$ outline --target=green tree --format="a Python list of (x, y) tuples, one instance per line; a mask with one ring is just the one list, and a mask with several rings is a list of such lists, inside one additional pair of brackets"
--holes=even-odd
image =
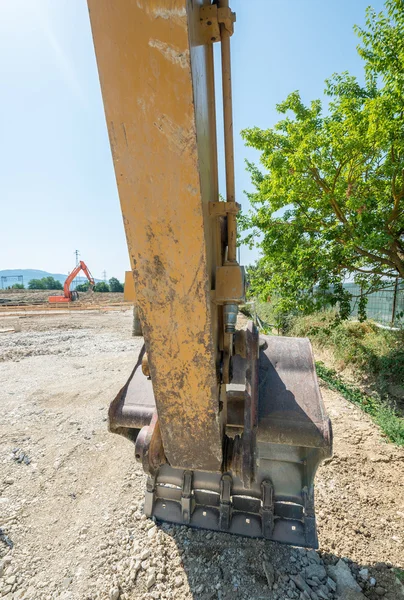
[(34, 290), (39, 289), (45, 289), (43, 279), (31, 279), (28, 283), (28, 289)]
[(16, 283), (11, 286), (11, 289), (25, 289), (24, 285), (20, 283)]
[(122, 292), (124, 291), (124, 287), (123, 285), (117, 278), (113, 277), (109, 279), (109, 287), (111, 292)]
[(108, 292), (110, 291), (109, 287), (107, 283), (103, 281), (96, 283), (94, 290), (95, 292), (99, 292), (103, 293)]
[(49, 277), (42, 278), (42, 280), (40, 280), (44, 282), (44, 289), (55, 290), (59, 290), (63, 289), (63, 286), (61, 282), (53, 277), (51, 276), (47, 276)]
[(29, 289), (54, 290), (59, 290), (63, 289), (62, 283), (51, 276), (46, 277), (39, 279), (33, 279), (29, 281), (28, 286)]
[(87, 292), (89, 289), (89, 285), (90, 285), (88, 281), (86, 281), (81, 284), (77, 285), (75, 289), (79, 292)]
[(370, 7), (367, 11), (366, 29), (354, 28), (361, 41), (358, 51), (364, 62), (365, 74), (364, 85), (346, 72), (327, 80), (325, 93), (331, 99), (325, 112), (319, 99), (306, 106), (297, 91), (290, 94), (276, 109), (285, 117), (270, 129), (264, 130), (254, 127), (241, 132), (246, 144), (260, 151), (262, 170), (252, 163), (246, 164), (256, 191), (248, 195), (252, 208), (248, 214), (241, 215), (240, 222), (246, 241), (260, 247), (262, 256), (254, 272), (250, 273), (251, 289), (263, 297), (276, 293), (280, 296), (284, 310), (296, 309), (309, 311), (317, 307), (320, 297), (307, 292), (317, 286), (324, 291), (333, 286), (336, 291), (334, 299), (342, 294), (340, 284), (347, 277), (353, 277), (362, 286), (365, 293), (384, 286), (387, 278), (404, 275), (404, 7), (402, 0), (386, 0), (384, 13), (376, 14)]

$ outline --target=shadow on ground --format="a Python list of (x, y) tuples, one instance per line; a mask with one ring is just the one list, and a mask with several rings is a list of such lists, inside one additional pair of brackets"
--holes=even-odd
[[(397, 600), (404, 598), (403, 587), (397, 579), (398, 568), (383, 563), (371, 565), (357, 564), (346, 557), (314, 551), (282, 545), (262, 540), (237, 537), (227, 534), (207, 532), (163, 525), (163, 531), (173, 537), (177, 545), (193, 598), (200, 600), (232, 600), (236, 599), (255, 600), (285, 600), (292, 599), (331, 600), (335, 598), (346, 600), (377, 600), (381, 598), (388, 600)], [(343, 589), (335, 574), (335, 564), (341, 570), (348, 573), (348, 587)], [(334, 579), (337, 579), (338, 590), (335, 584)], [(352, 592), (348, 591), (351, 584)]]

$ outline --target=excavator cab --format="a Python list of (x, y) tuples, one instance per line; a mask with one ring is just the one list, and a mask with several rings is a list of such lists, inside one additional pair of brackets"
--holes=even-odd
[[(252, 321), (243, 329), (237, 327), (237, 309), (245, 300), (244, 270), (236, 261), (236, 217), (240, 207), (235, 200), (230, 42), (236, 19), (226, 0), (211, 3), (205, 0), (88, 0), (89, 10), (106, 117), (132, 269), (136, 301), (145, 341), (130, 377), (109, 406), (109, 429), (134, 443), (135, 457), (147, 474), (144, 511), (159, 520), (310, 547), (317, 547), (314, 505), (314, 477), (319, 463), (331, 455), (332, 435), (316, 377), (312, 351), (309, 340), (262, 335)], [(226, 201), (219, 198), (214, 66), (221, 68), (222, 82), (226, 185)], [(221, 45), (221, 65), (214, 65), (213, 44)]]

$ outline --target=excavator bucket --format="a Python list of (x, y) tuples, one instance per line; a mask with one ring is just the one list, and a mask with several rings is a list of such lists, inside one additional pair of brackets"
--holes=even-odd
[[(164, 521), (255, 537), (261, 537), (298, 546), (317, 547), (314, 507), (314, 476), (321, 461), (331, 455), (332, 436), (330, 422), (326, 415), (315, 372), (311, 345), (308, 339), (259, 336), (259, 356), (236, 357), (232, 383), (227, 386), (227, 420), (225, 440), (223, 473), (216, 473), (172, 468), (159, 453), (159, 433), (155, 433), (156, 409), (151, 379), (144, 376), (141, 367), (143, 350), (128, 383), (112, 402), (109, 413), (110, 430), (121, 434), (136, 442), (136, 455), (149, 473), (145, 501), (145, 514)], [(249, 323), (247, 332), (252, 332), (251, 342), (257, 334), (253, 324)]]
[[(235, 201), (233, 148), (230, 40), (236, 19), (226, 0), (140, 0), (88, 0), (99, 74), (134, 283), (136, 302), (145, 344), (138, 357), (131, 377), (112, 403), (109, 412), (109, 429), (126, 437), (135, 444), (135, 455), (148, 475), (145, 497), (145, 514), (161, 520), (316, 548), (313, 480), (319, 463), (331, 454), (331, 430), (318, 387), (310, 343), (305, 339), (260, 336), (252, 321), (245, 330), (237, 330), (237, 306), (244, 302), (244, 271), (236, 259), (236, 216), (240, 207)], [(222, 85), (226, 183), (226, 201), (219, 201), (213, 46), (220, 43)]]

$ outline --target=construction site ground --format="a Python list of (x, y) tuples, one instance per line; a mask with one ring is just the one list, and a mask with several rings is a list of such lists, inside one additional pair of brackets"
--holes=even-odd
[(134, 460), (134, 448), (127, 440), (107, 432), (107, 409), (110, 401), (127, 379), (142, 341), (131, 336), (132, 310), (122, 311), (0, 316), (0, 432), (0, 596), (10, 600), (81, 600), (180, 599), (221, 600), (254, 599), (281, 600), (290, 599), (398, 600), (404, 597), (400, 568), (404, 568), (404, 451), (386, 442), (369, 418), (334, 392), (321, 388), (334, 426), (334, 457), (321, 467), (316, 478), (316, 504), (320, 545), (318, 552), (278, 545), (270, 542), (158, 524), (144, 517), (142, 511), (145, 476)]
[(50, 304), (48, 298), (51, 296), (63, 296), (63, 290), (32, 290), (26, 289), (22, 290), (16, 289), (8, 289), (6, 290), (0, 290), (0, 308), (4, 309), (11, 306), (20, 306), (24, 305), (29, 306), (42, 306), (50, 309), (65, 308), (77, 308), (81, 306), (94, 306), (115, 304), (124, 302), (123, 293), (115, 292), (108, 292), (104, 293), (98, 292), (79, 292), (79, 297), (78, 301), (67, 303), (70, 305), (58, 306), (56, 303)]

